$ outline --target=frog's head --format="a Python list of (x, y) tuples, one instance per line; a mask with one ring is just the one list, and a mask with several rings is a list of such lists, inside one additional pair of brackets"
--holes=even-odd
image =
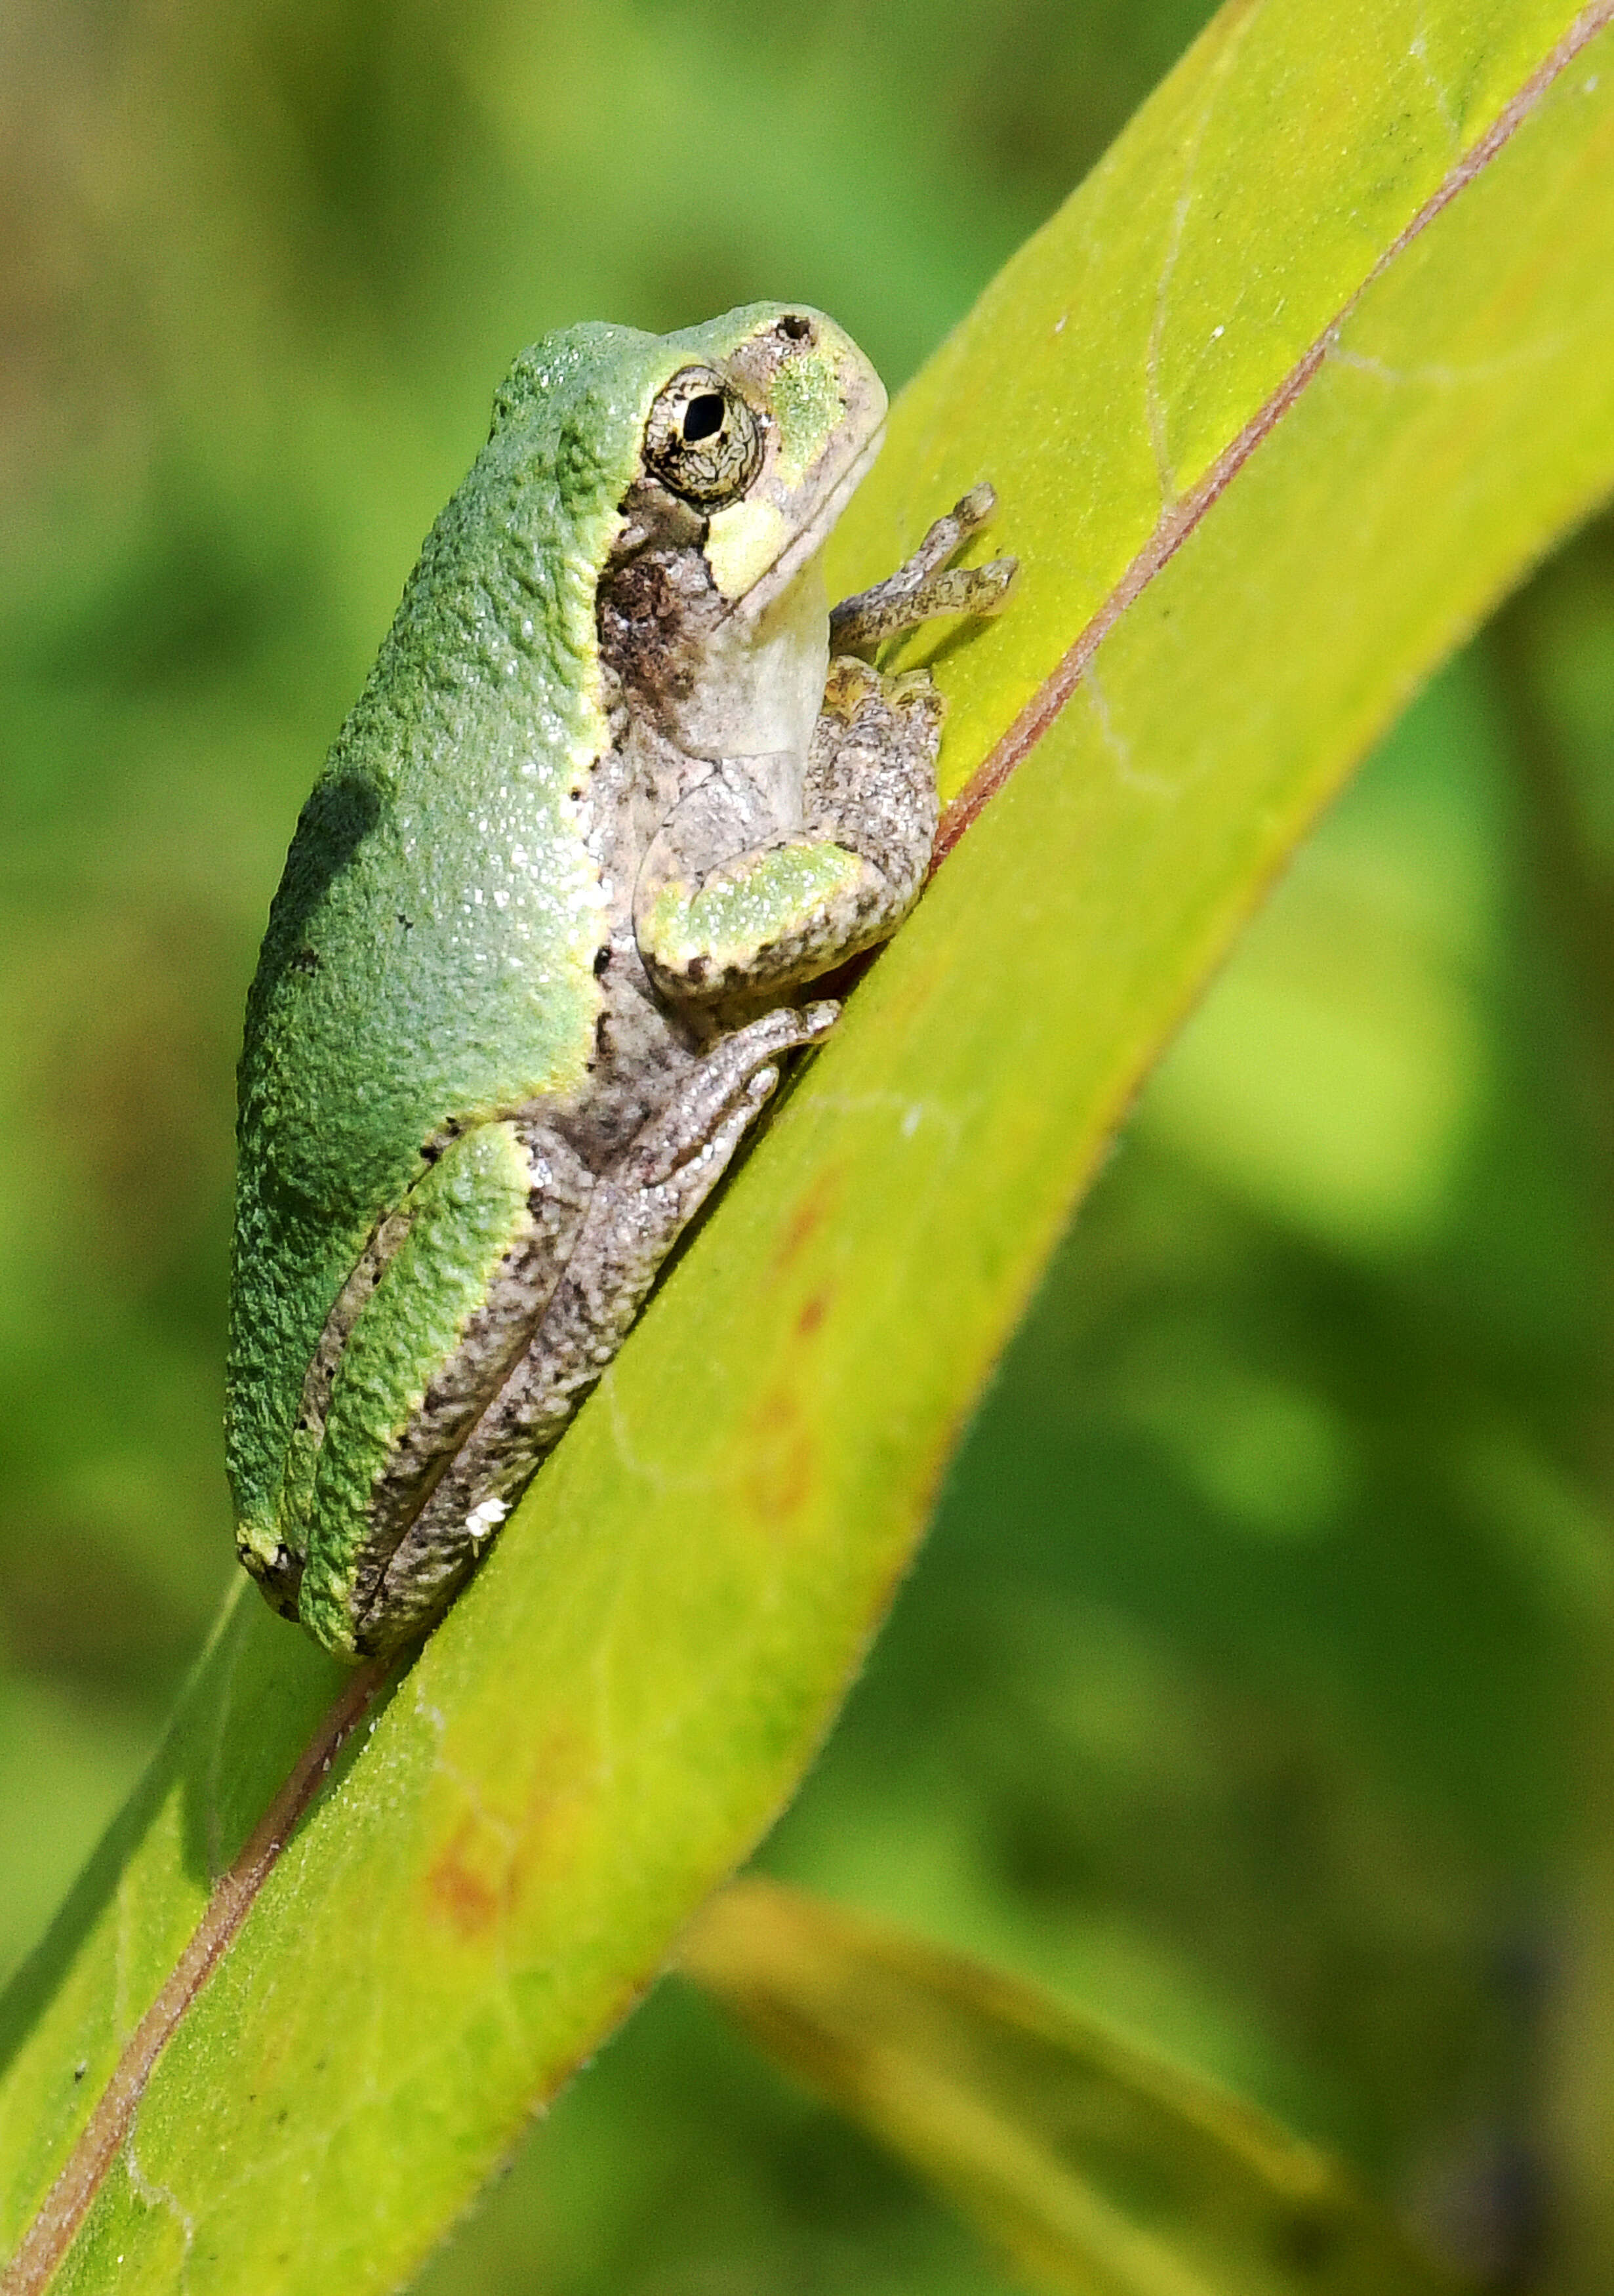
[(646, 470), (707, 519), (705, 554), (716, 586), (728, 606), (748, 622), (760, 617), (815, 555), (881, 447), (887, 395), (873, 366), (847, 334), (824, 316), (804, 306), (754, 305), (668, 340), (689, 355), (660, 389), (651, 405), (643, 438)]

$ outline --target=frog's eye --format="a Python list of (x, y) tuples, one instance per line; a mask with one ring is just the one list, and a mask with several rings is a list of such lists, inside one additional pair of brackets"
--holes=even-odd
[(749, 406), (718, 373), (708, 368), (691, 367), (676, 375), (653, 402), (646, 425), (644, 455), (647, 467), (672, 491), (704, 508), (733, 501), (745, 492), (761, 465), (763, 445), (759, 424)]

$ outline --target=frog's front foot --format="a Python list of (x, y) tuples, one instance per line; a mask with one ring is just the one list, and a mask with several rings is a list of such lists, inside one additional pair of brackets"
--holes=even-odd
[(1019, 569), (1016, 558), (1002, 558), (973, 570), (953, 567), (949, 562), (995, 515), (997, 497), (989, 483), (982, 481), (959, 500), (952, 511), (933, 522), (917, 549), (894, 573), (872, 587), (841, 601), (830, 613), (831, 655), (871, 655), (885, 641), (939, 615), (994, 615), (1007, 603)]

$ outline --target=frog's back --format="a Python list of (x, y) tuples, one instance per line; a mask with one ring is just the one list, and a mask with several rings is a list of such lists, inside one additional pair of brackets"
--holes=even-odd
[(271, 1517), (304, 1373), (327, 1313), (376, 1220), (420, 1175), (422, 1148), (447, 1128), (582, 1086), (600, 1001), (592, 969), (603, 896), (582, 835), (578, 799), (606, 737), (599, 702), (594, 609), (595, 576), (634, 467), (643, 402), (667, 357), (656, 338), (594, 326), (547, 339), (520, 357), (499, 394), (489, 442), (430, 533), (374, 667), (299, 820), (250, 996), (242, 1062), (229, 1384), (230, 1469), (242, 1517)]

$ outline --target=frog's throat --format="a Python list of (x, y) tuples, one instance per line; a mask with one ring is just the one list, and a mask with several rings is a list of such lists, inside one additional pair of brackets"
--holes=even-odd
[(821, 548), (875, 460), (884, 442), (885, 426), (882, 421), (825, 496), (812, 518), (742, 594), (727, 605), (721, 620), (738, 616), (746, 620), (755, 620), (781, 595), (799, 571)]

